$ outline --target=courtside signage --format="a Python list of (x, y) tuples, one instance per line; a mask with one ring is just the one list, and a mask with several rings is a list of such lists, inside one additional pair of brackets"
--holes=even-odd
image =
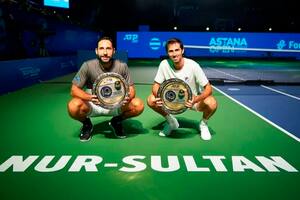
[(258, 172), (262, 173), (285, 172), (294, 173), (299, 171), (284, 158), (280, 156), (256, 156), (249, 158), (239, 155), (227, 157), (223, 155), (205, 155), (201, 156), (185, 155), (181, 156), (173, 155), (164, 156), (156, 155), (147, 156), (143, 155), (128, 155), (115, 162), (107, 161), (104, 157), (97, 155), (80, 155), (76, 156), (66, 155), (61, 156), (47, 155), (31, 155), (27, 156), (17, 155), (13, 155), (4, 160), (0, 159), (0, 173), (11, 172), (25, 173), (32, 170), (38, 172), (51, 173), (59, 171), (76, 172), (84, 171), (85, 172), (100, 172), (106, 168), (113, 168), (118, 171), (125, 173), (138, 172), (142, 172), (146, 170), (154, 171), (159, 173), (163, 172), (167, 173), (182, 170), (193, 173), (210, 172), (218, 172), (222, 173), (231, 172)]
[(290, 41), (280, 40), (277, 44), (277, 49), (284, 50), (282, 49), (296, 50), (300, 50), (300, 42), (292, 40)]
[[(159, 58), (166, 55), (165, 48), (165, 44), (167, 40), (173, 37), (176, 37), (181, 39), (185, 46), (185, 52), (186, 56), (195, 57), (205, 57), (209, 56), (216, 57), (224, 56), (237, 57), (259, 57), (270, 56), (266, 49), (276, 50), (281, 49), (300, 50), (300, 34), (292, 33), (259, 33), (237, 32), (159, 32), (141, 31), (139, 32), (117, 32), (117, 50), (127, 50), (129, 58)], [(244, 51), (243, 48), (256, 49), (260, 49), (267, 52), (253, 51)], [(291, 55), (276, 52), (276, 56), (280, 56)]]

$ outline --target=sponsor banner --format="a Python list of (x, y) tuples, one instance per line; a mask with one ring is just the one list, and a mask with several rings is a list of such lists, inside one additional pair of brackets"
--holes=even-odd
[(300, 57), (300, 34), (266, 33), (245, 33), (223, 32), (117, 32), (117, 48), (120, 50), (126, 50), (128, 53), (128, 58), (159, 58), (166, 55), (165, 46), (166, 41), (171, 38), (174, 37), (181, 39), (185, 46), (185, 53), (187, 56), (196, 57), (206, 56), (213, 57), (219, 56), (230, 57), (271, 57), (269, 56), (278, 57)]

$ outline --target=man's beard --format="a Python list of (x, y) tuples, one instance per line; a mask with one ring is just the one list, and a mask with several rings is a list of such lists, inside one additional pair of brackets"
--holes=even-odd
[(105, 56), (101, 56), (97, 55), (98, 60), (102, 63), (100, 64), (106, 64), (111, 62), (112, 61), (112, 57), (106, 57), (110, 59), (106, 62), (105, 62), (100, 58)]

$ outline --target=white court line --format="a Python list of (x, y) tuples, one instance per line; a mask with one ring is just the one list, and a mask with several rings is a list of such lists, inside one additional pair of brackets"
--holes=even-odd
[(237, 79), (244, 81), (247, 81), (241, 77), (237, 76), (224, 72), (223, 71), (208, 67), (207, 69), (209, 69), (223, 74)]
[(291, 52), (300, 53), (300, 50), (286, 49), (278, 49), (260, 48), (241, 48), (225, 46), (215, 46), (217, 47), (210, 46), (192, 45), (184, 45), (185, 48), (205, 49), (209, 49), (226, 50), (239, 50), (246, 51), (261, 51), (278, 52)]
[(289, 136), (299, 142), (300, 142), (300, 138), (297, 137), (291, 133), (281, 127), (268, 119), (263, 116), (250, 108), (245, 105), (232, 97), (227, 94), (221, 90), (217, 88), (214, 86), (212, 87), (233, 101), (246, 109), (254, 114), (260, 118), (273, 126)]
[(269, 87), (264, 85), (261, 85), (261, 87), (265, 88), (272, 91), (282, 94), (289, 97), (293, 98), (297, 100), (300, 100), (300, 98), (289, 94), (275, 89)]

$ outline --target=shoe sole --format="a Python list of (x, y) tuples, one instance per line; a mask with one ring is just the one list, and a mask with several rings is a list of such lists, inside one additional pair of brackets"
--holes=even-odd
[(161, 131), (160, 133), (159, 131), (159, 136), (163, 137), (167, 137), (171, 135), (173, 133), (171, 132), (179, 128), (179, 124), (177, 124), (175, 128), (173, 128), (169, 134), (166, 134)]
[(205, 141), (207, 141), (211, 140), (211, 136), (210, 138), (204, 138), (206, 137), (203, 138), (200, 134), (201, 139)]
[(159, 136), (162, 137), (167, 137), (171, 135), (172, 134), (168, 134), (168, 135), (161, 132), (159, 132)]
[(87, 142), (91, 140), (91, 137), (87, 140), (80, 139), (81, 142)]
[[(92, 136), (92, 135), (88, 138), (90, 139), (85, 140), (87, 139), (80, 139), (81, 142), (87, 142), (91, 140)], [(93, 126), (90, 133), (91, 134), (93, 130)]]

